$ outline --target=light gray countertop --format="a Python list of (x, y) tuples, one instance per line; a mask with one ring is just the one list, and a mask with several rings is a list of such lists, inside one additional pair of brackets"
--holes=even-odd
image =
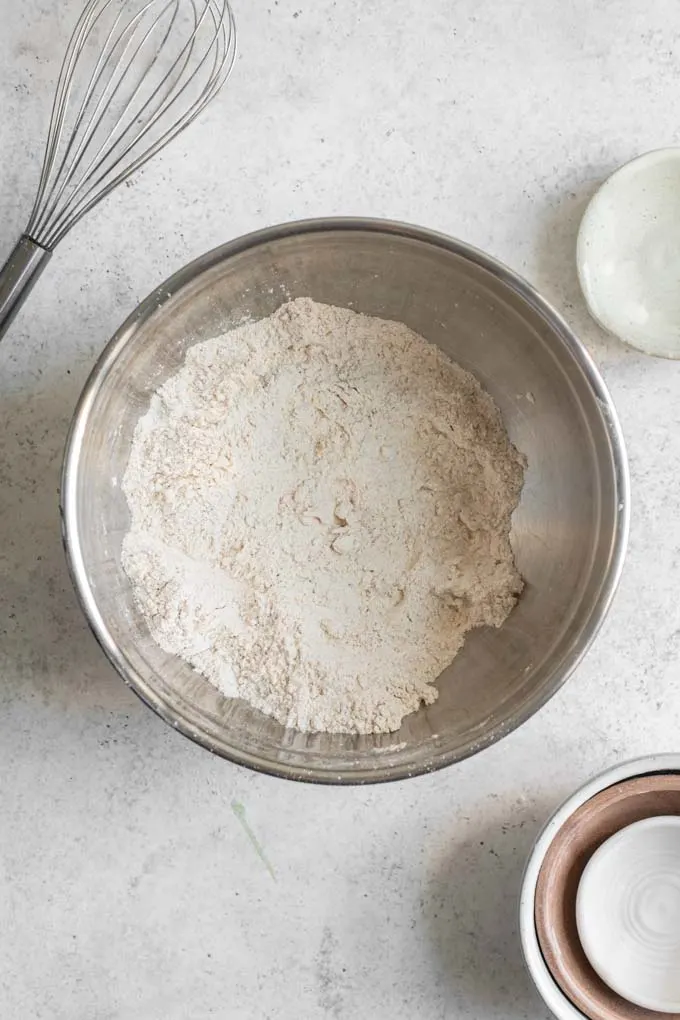
[[(575, 232), (585, 203), (602, 177), (633, 155), (678, 140), (680, 7), (675, 0), (382, 0), (236, 0), (241, 55), (228, 87), (197, 124), (67, 237), (0, 349), (0, 1016), (25, 1020), (349, 1020), (540, 1019), (547, 1015), (523, 970), (517, 935), (516, 900), (525, 854), (546, 814), (586, 777), (621, 758), (678, 748), (680, 728), (680, 364), (647, 359), (608, 339), (586, 316), (573, 269)], [(597, 645), (559, 695), (516, 733), (464, 764), (427, 777), (377, 788), (339, 789), (306, 787), (252, 774), (212, 757), (168, 728), (141, 704), (108, 667), (84, 624), (66, 572), (60, 543), (57, 490), (64, 437), (79, 390), (107, 338), (146, 293), (188, 260), (231, 237), (274, 222), (325, 214), (387, 215), (449, 232), (487, 250), (527, 276), (568, 317), (602, 367), (621, 416), (632, 465), (633, 511), (630, 549), (619, 593)], [(0, 0), (0, 223), (0, 258), (8, 252), (30, 211), (54, 81), (80, 0)]]

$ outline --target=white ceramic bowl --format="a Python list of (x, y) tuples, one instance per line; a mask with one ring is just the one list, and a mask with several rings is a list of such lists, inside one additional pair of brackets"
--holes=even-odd
[(522, 884), (519, 912), (520, 938), (525, 961), (530, 974), (542, 998), (547, 1006), (559, 1020), (584, 1020), (584, 1014), (566, 997), (553, 978), (546, 964), (539, 945), (535, 924), (535, 903), (536, 887), (543, 860), (551, 843), (562, 826), (574, 811), (601, 791), (619, 782), (639, 776), (656, 773), (680, 772), (680, 754), (662, 754), (637, 759), (620, 764), (593, 778), (569, 797), (554, 813), (540, 833), (527, 862)]
[(604, 328), (645, 353), (671, 358), (680, 358), (680, 148), (667, 148), (648, 153), (626, 164), (606, 180), (589, 203), (580, 227), (577, 244), (577, 265), (580, 283), (591, 314)]
[(680, 816), (656, 816), (628, 825), (605, 841), (592, 856), (585, 868), (579, 884), (576, 902), (576, 919), (580, 942), (593, 968), (607, 985), (628, 1001), (652, 1010), (677, 1014), (680, 1010)]

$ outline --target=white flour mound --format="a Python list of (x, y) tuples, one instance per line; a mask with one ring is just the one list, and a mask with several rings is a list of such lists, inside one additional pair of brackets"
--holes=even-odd
[(301, 298), (283, 306), (270, 317), (190, 348), (183, 368), (160, 388), (137, 427), (123, 486), (133, 519), (123, 547), (123, 564), (152, 635), (164, 650), (181, 656), (228, 696), (239, 697), (286, 725), (307, 731), (368, 733), (396, 731), (406, 715), (438, 698), (433, 682), (459, 651), (468, 630), (485, 624), (499, 627), (511, 610), (522, 588), (509, 541), (510, 520), (523, 484), (523, 459), (508, 440), (497, 408), (473, 377), (406, 326)]

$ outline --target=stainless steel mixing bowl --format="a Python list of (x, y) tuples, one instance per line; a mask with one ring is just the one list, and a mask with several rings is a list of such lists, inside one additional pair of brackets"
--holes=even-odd
[[(66, 450), (62, 490), (63, 533), (72, 576), (91, 627), (114, 667), (149, 706), (184, 734), (227, 759), (280, 776), (331, 783), (374, 782), (413, 776), (457, 761), (492, 743), (527, 719), (559, 688), (594, 638), (611, 601), (623, 561), (628, 527), (628, 473), (623, 441), (611, 399), (587, 352), (556, 313), (523, 281), (496, 261), (464, 244), (419, 228), (383, 221), (341, 219), (293, 223), (252, 234), (210, 252), (183, 269), (142, 302), (109, 343), (93, 371), (76, 411)], [(513, 548), (527, 586), (517, 607), (499, 630), (483, 628), (468, 635), (463, 651), (439, 679), (439, 701), (406, 718), (398, 733), (373, 737), (300, 733), (288, 729), (238, 700), (227, 700), (192, 668), (157, 647), (134, 604), (119, 555), (130, 517), (120, 483), (127, 463), (133, 431), (154, 390), (181, 366), (188, 347), (245, 318), (267, 317), (284, 299), (303, 296), (403, 322), (436, 344), (477, 377), (498, 403), (513, 443), (529, 458), (525, 487), (513, 523)]]

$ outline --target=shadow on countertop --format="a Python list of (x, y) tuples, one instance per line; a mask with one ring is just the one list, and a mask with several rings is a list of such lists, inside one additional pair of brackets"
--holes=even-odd
[(452, 846), (450, 852), (426, 887), (422, 905), (425, 928), (434, 952), (446, 1000), (452, 1006), (447, 1016), (494, 1017), (512, 1020), (548, 1020), (551, 1016), (535, 990), (523, 961), (519, 937), (518, 908), (522, 875), (529, 852), (553, 805), (544, 807), (532, 805), (525, 808), (507, 810), (503, 816), (488, 820), (480, 826), (475, 836)]
[(596, 359), (604, 366), (634, 352), (614, 336), (602, 329), (590, 315), (578, 279), (576, 256), (577, 237), (581, 221), (589, 202), (603, 182), (617, 168), (614, 164), (595, 169), (588, 180), (580, 183), (570, 190), (548, 194), (536, 238), (535, 267), (530, 282), (556, 307)]
[(69, 578), (61, 541), (59, 506), (60, 471), (65, 440), (80, 386), (65, 369), (63, 377), (41, 377), (35, 389), (4, 393), (0, 400), (0, 658), (2, 673), (0, 699), (36, 695), (46, 702), (71, 702), (111, 710), (125, 707), (128, 711), (135, 700), (110, 667), (88, 629)]

